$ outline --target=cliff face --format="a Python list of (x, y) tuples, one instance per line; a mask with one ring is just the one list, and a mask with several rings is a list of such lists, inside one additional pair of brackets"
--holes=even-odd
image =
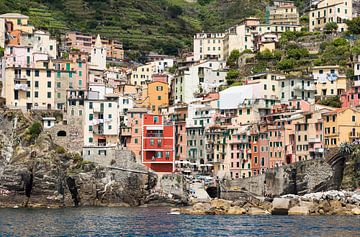
[(336, 190), (340, 188), (342, 177), (342, 173), (343, 165), (337, 165), (332, 167), (323, 160), (311, 160), (267, 170), (264, 174), (244, 179), (232, 180), (225, 183), (225, 190), (222, 190), (222, 198), (233, 199), (242, 194), (241, 190), (250, 192), (262, 196), (279, 196), (287, 194), (292, 194), (303, 195), (309, 193), (331, 190)]
[[(7, 112), (0, 115), (0, 207), (27, 206), (42, 206), (53, 207), (87, 205), (102, 206), (135, 206), (143, 204), (157, 182), (157, 176), (145, 167), (132, 161), (124, 162), (121, 157), (117, 157), (120, 162), (121, 169), (114, 168), (118, 165), (114, 163), (114, 167), (103, 167), (90, 162), (83, 161), (79, 155), (68, 153), (54, 143), (50, 135), (42, 132), (33, 144), (29, 139), (29, 133), (25, 130), (33, 123), (22, 114), (17, 112)], [(129, 172), (125, 170), (131, 170), (136, 172)]]

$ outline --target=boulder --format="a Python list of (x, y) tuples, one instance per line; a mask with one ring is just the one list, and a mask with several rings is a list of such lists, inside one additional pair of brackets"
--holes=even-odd
[(336, 200), (330, 200), (329, 202), (331, 207), (335, 208), (336, 209), (341, 209), (342, 207), (342, 203), (340, 201)]
[(193, 205), (192, 210), (196, 211), (200, 211), (204, 212), (210, 209), (210, 204), (206, 203), (197, 203)]
[(360, 208), (357, 207), (353, 209), (352, 208), (351, 213), (354, 215), (360, 215)]
[(246, 213), (246, 210), (245, 209), (238, 206), (232, 206), (234, 207), (230, 207), (230, 208), (227, 212), (227, 214), (232, 215), (241, 215)]
[(212, 200), (210, 204), (212, 205), (210, 206), (216, 209), (220, 209), (225, 211), (229, 210), (231, 206), (231, 202), (226, 200), (220, 199), (216, 199)]
[(271, 214), (274, 215), (287, 215), (290, 205), (290, 199), (284, 198), (274, 198), (273, 202), (272, 203), (272, 207)]
[(290, 208), (288, 212), (288, 215), (308, 215), (310, 211), (310, 208), (307, 206), (295, 206), (291, 208)]
[(253, 207), (249, 209), (247, 213), (247, 214), (252, 215), (266, 215), (270, 214), (268, 211), (258, 208)]

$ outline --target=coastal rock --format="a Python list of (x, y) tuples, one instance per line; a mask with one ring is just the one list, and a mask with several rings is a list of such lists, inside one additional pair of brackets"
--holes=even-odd
[(216, 199), (212, 200), (210, 204), (212, 205), (210, 206), (216, 209), (220, 209), (224, 211), (228, 211), (229, 210), (231, 206), (231, 202), (226, 200), (220, 199)]
[(305, 206), (295, 206), (291, 208), (288, 211), (288, 215), (307, 215), (311, 212), (310, 211), (309, 207)]
[(247, 213), (247, 214), (252, 215), (267, 215), (271, 214), (267, 211), (259, 208), (252, 207), (254, 208), (250, 208)]
[(272, 207), (271, 214), (276, 215), (287, 215), (290, 205), (290, 199), (284, 198), (274, 198), (273, 202), (272, 203)]
[(352, 209), (351, 212), (353, 215), (360, 215), (360, 208), (357, 207), (357, 208)]
[(243, 208), (236, 206), (232, 206), (234, 207), (230, 207), (230, 208), (227, 212), (227, 214), (232, 215), (241, 215), (246, 213), (246, 210)]

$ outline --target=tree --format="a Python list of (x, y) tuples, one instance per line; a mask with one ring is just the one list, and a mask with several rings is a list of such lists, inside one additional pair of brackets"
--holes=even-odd
[(234, 68), (238, 66), (238, 62), (240, 55), (240, 54), (239, 50), (233, 50), (230, 54), (230, 55), (227, 60), (227, 64), (230, 68)]
[(4, 55), (4, 48), (0, 47), (0, 57), (3, 57)]
[(325, 25), (324, 30), (326, 33), (332, 33), (337, 31), (338, 27), (337, 23), (333, 22), (329, 22)]
[(294, 68), (296, 60), (292, 58), (288, 58), (290, 59), (285, 59), (281, 61), (277, 64), (277, 68), (280, 70), (290, 70)]
[(231, 68), (228, 72), (226, 78), (228, 86), (229, 85), (233, 84), (239, 77), (239, 73), (240, 74), (238, 70), (232, 69)]
[(356, 17), (351, 20), (347, 20), (346, 23), (347, 24), (349, 33), (354, 34), (360, 34), (360, 17)]
[(324, 99), (320, 101), (320, 104), (323, 105), (337, 108), (341, 108), (342, 104), (340, 100), (340, 97), (338, 96), (331, 96), (333, 97), (329, 97)]
[(172, 5), (168, 7), (169, 15), (170, 13), (171, 18), (176, 18), (180, 15), (182, 14), (183, 10), (180, 6), (174, 5)]

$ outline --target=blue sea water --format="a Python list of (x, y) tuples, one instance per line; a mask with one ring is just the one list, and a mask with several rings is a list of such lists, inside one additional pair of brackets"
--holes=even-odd
[(169, 215), (169, 208), (70, 208), (68, 209), (0, 209), (0, 236), (154, 236), (158, 237), (165, 236), (175, 237), (180, 236), (268, 236), (339, 236), (343, 237), (352, 236), (360, 236), (360, 218), (356, 216), (237, 216), (203, 216)]

